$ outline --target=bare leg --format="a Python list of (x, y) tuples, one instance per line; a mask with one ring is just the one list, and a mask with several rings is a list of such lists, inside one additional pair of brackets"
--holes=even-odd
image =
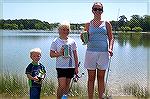
[(97, 75), (98, 85), (99, 99), (102, 99), (102, 96), (104, 92), (105, 86), (104, 80), (105, 74), (105, 70), (97, 70)]
[(61, 99), (61, 98), (65, 92), (66, 88), (66, 78), (64, 77), (60, 77), (62, 78), (58, 78), (58, 84), (57, 95), (57, 99)]
[(89, 99), (93, 99), (94, 86), (95, 80), (96, 70), (88, 70), (88, 97)]
[(66, 81), (66, 87), (65, 94), (67, 95), (69, 91), (71, 79), (69, 78), (67, 78)]

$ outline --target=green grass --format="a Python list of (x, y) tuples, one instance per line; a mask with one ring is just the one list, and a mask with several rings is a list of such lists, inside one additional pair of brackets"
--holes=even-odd
[(123, 87), (123, 90), (124, 94), (131, 95), (132, 95), (138, 98), (138, 99), (145, 98), (143, 99), (148, 99), (148, 98), (150, 95), (148, 91), (148, 88), (143, 87), (139, 85), (136, 83), (130, 83), (132, 84), (128, 84)]
[[(6, 74), (1, 74), (0, 79), (0, 95), (7, 96), (29, 96), (29, 89), (28, 80), (26, 76), (24, 77), (20, 75), (16, 75), (8, 73), (4, 73)], [(47, 78), (43, 81), (42, 86), (41, 96), (56, 96), (56, 82), (55, 82), (51, 79)], [(84, 95), (85, 90), (84, 89), (86, 88), (83, 88), (77, 84), (73, 84), (73, 85), (70, 90), (70, 94), (68, 95), (73, 96), (80, 96)]]
[[(21, 97), (28, 97), (29, 95), (29, 89), (28, 80), (26, 76), (24, 77), (20, 75), (14, 75), (9, 73), (5, 73), (0, 75), (0, 95), (4, 96)], [(147, 88), (141, 86), (135, 83), (131, 83), (133, 84), (128, 84), (123, 86), (123, 91), (124, 95), (134, 96), (141, 99), (141, 98), (148, 99), (148, 98), (150, 95)], [(46, 78), (43, 82), (42, 87), (41, 96), (56, 96), (56, 90), (57, 92), (56, 86), (57, 88), (56, 82), (53, 82), (55, 81), (49, 78)], [(70, 90), (69, 95), (69, 96), (80, 97), (82, 97), (79, 99), (83, 99), (83, 97), (87, 96), (87, 88), (84, 86), (82, 86), (78, 83), (73, 83), (73, 84)], [(97, 87), (95, 87), (94, 97), (98, 97)]]
[(56, 95), (56, 86), (55, 82), (52, 81), (54, 80), (49, 79), (45, 79), (43, 82), (42, 87), (41, 96), (47, 96)]
[[(28, 79), (25, 77), (18, 75), (14, 75), (7, 73), (3, 74), (1, 74), (0, 79), (0, 94), (4, 96), (28, 96), (29, 94), (29, 90)], [(43, 83), (42, 87), (41, 96), (44, 95), (46, 96), (53, 95), (55, 94), (56, 87), (55, 89), (55, 83), (51, 81), (53, 80), (51, 80), (45, 79), (45, 81)]]
[(28, 88), (27, 86), (28, 86), (25, 80), (25, 78), (24, 80), (21, 76), (17, 75), (11, 75), (8, 73), (4, 73), (6, 74), (2, 74), (0, 78), (0, 94), (14, 96), (25, 96), (23, 95), (27, 92)]
[(69, 95), (70, 96), (86, 96), (87, 95), (86, 92), (86, 88), (80, 86), (77, 82), (73, 82), (73, 84), (70, 90)]

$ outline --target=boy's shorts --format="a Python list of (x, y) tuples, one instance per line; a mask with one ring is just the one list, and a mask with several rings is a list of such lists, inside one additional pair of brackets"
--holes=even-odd
[(109, 58), (109, 53), (107, 52), (96, 52), (86, 51), (85, 59), (84, 66), (86, 69), (91, 70), (99, 69), (100, 70), (106, 70), (108, 68)]
[(75, 68), (56, 68), (57, 72), (57, 78), (63, 77), (70, 78), (70, 79), (74, 77), (75, 72)]

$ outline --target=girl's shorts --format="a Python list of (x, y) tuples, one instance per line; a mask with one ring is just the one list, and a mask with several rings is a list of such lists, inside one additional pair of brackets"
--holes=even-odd
[(96, 52), (86, 51), (85, 59), (84, 66), (86, 69), (91, 70), (99, 69), (102, 70), (106, 70), (108, 68), (109, 58), (109, 53), (107, 52)]
[(74, 77), (75, 72), (75, 68), (56, 68), (57, 72), (57, 78), (63, 77), (70, 78), (70, 79)]

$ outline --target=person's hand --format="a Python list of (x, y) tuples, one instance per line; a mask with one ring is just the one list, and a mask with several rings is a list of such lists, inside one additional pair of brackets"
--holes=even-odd
[(59, 52), (57, 51), (55, 52), (57, 56), (57, 57), (62, 56), (63, 56), (64, 50), (63, 46)]
[(62, 56), (64, 52), (64, 49), (63, 46), (59, 52), (61, 56)]
[(76, 66), (75, 69), (75, 74), (77, 75), (79, 71), (78, 70), (78, 66)]
[(39, 81), (38, 77), (36, 76), (34, 77), (33, 78), (34, 81)]
[(113, 56), (113, 52), (110, 48), (108, 51), (110, 56), (112, 57)]
[(82, 41), (83, 42), (84, 42), (83, 37), (83, 35), (81, 31), (80, 33), (80, 38)]

